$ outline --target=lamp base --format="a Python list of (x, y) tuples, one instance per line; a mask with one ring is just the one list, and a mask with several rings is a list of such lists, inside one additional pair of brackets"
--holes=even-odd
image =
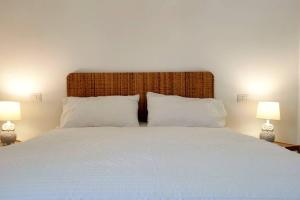
[(17, 137), (15, 132), (13, 131), (2, 131), (0, 135), (0, 139), (3, 144), (5, 145), (9, 145), (15, 142)]
[(15, 129), (15, 124), (10, 121), (5, 122), (2, 126), (2, 130), (5, 131), (14, 131)]
[(266, 140), (266, 141), (270, 142), (274, 142), (275, 140), (275, 135), (273, 131), (268, 131), (262, 130), (260, 134), (260, 139)]

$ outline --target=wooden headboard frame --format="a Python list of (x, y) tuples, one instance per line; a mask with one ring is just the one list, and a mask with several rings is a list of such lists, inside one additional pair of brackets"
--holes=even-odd
[(153, 92), (170, 95), (177, 95), (186, 97), (209, 98), (214, 98), (214, 75), (210, 72), (150, 72), (136, 73), (72, 73), (67, 76), (67, 96), (82, 97), (99, 96), (122, 95), (131, 95), (140, 94), (139, 111), (139, 121), (147, 121), (147, 115), (146, 92)]

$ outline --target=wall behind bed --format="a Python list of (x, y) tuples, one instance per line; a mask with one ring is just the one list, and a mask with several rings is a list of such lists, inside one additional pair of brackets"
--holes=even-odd
[[(300, 75), (300, 15), (299, 13), (298, 16), (298, 44), (299, 46), (298, 51), (299, 55), (298, 58), (299, 58), (298, 62), (299, 68), (298, 67), (299, 72), (298, 76), (299, 86), (300, 86), (300, 77), (299, 79)], [(298, 92), (298, 142), (300, 145), (300, 87), (297, 88), (299, 89)], [(298, 8), (300, 14), (300, 2), (300, 1), (298, 1)]]
[[(298, 31), (297, 26), (298, 0), (159, 0), (124, 0), (120, 1), (104, 0), (29, 0), (25, 1), (15, 0), (0, 0), (0, 7), (0, 91), (1, 99), (14, 99), (22, 101), (23, 120), (17, 123), (20, 139), (28, 139), (58, 126), (61, 109), (61, 100), (66, 94), (65, 79), (68, 73), (76, 71), (194, 71), (208, 70), (215, 74), (216, 98), (223, 99), (229, 114), (228, 123), (229, 127), (249, 135), (257, 136), (262, 122), (255, 118), (256, 100), (280, 100), (282, 109), (282, 121), (275, 123), (280, 139), (290, 142), (296, 142), (297, 137), (298, 57)], [(40, 91), (43, 95), (43, 104), (33, 104), (27, 94)], [(236, 104), (237, 93), (249, 93), (250, 102), (246, 104)]]

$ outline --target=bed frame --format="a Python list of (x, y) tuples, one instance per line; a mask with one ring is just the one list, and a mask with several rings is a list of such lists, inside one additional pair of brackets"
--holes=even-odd
[(67, 76), (67, 96), (82, 97), (100, 96), (121, 95), (133, 95), (138, 94), (140, 95), (139, 108), (139, 120), (145, 122), (147, 119), (147, 113), (146, 92), (153, 92), (170, 95), (177, 95), (186, 97), (209, 98), (214, 98), (214, 75), (210, 72), (136, 72), (132, 73), (72, 73)]

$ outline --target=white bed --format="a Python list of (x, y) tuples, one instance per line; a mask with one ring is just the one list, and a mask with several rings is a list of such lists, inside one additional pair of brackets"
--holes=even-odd
[(99, 200), (274, 200), (300, 200), (299, 184), (300, 178), (300, 155), (269, 143), (236, 133), (226, 128), (142, 127), (134, 128), (83, 128), (57, 129), (27, 142), (0, 148), (0, 200), (7, 200)]

